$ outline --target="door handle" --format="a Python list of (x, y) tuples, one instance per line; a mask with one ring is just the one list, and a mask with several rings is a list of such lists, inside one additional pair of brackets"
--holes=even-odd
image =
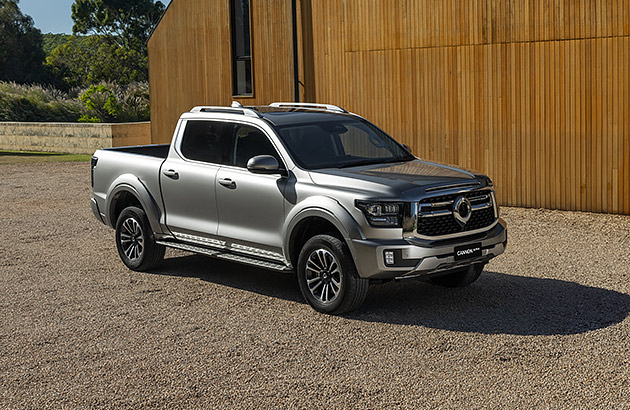
[(163, 173), (166, 176), (175, 180), (179, 178), (179, 174), (175, 170), (171, 169), (167, 170), (164, 170)]
[(229, 178), (222, 178), (224, 179), (219, 179), (218, 183), (230, 189), (235, 189), (236, 187), (236, 182), (233, 181)]

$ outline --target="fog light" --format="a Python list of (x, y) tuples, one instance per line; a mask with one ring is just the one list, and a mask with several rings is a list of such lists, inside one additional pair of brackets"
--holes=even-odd
[(393, 265), (395, 262), (394, 256), (394, 252), (392, 251), (385, 251), (385, 264), (388, 265)]

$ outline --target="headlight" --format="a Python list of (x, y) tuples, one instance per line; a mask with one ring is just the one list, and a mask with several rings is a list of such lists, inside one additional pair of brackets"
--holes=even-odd
[(402, 227), (402, 203), (392, 202), (379, 202), (361, 201), (357, 200), (355, 203), (356, 207), (362, 211), (370, 225), (376, 227), (383, 227), (398, 228)]

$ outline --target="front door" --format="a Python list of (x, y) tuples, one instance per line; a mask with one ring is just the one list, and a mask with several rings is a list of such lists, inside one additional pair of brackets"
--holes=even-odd
[(280, 157), (271, 142), (262, 130), (248, 125), (235, 124), (232, 131), (233, 139), (231, 152), (230, 165), (221, 167), (217, 174), (216, 183), (216, 194), (219, 220), (218, 235), (230, 243), (233, 250), (256, 254), (258, 249), (262, 250), (261, 256), (267, 256), (275, 259), (281, 256), (283, 241), (283, 230), (285, 206), (284, 189), (286, 185), (286, 178), (279, 174), (269, 175), (255, 174), (248, 171), (246, 167), (248, 160), (257, 155), (272, 155), (282, 164)]

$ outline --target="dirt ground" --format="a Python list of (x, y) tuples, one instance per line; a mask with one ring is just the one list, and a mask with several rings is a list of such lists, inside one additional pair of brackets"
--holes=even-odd
[(502, 215), (509, 225), (508, 252), (491, 262), (477, 282), (464, 289), (443, 289), (424, 282), (389, 283), (372, 287), (361, 310), (340, 318), (318, 314), (303, 302), (294, 277), (169, 250), (164, 265), (150, 273), (131, 272), (118, 260), (113, 231), (96, 220), (90, 211), (89, 163), (0, 164), (0, 370), (0, 408), (161, 407), (184, 408), (417, 408), (630, 409), (630, 217), (583, 213), (503, 208)]

